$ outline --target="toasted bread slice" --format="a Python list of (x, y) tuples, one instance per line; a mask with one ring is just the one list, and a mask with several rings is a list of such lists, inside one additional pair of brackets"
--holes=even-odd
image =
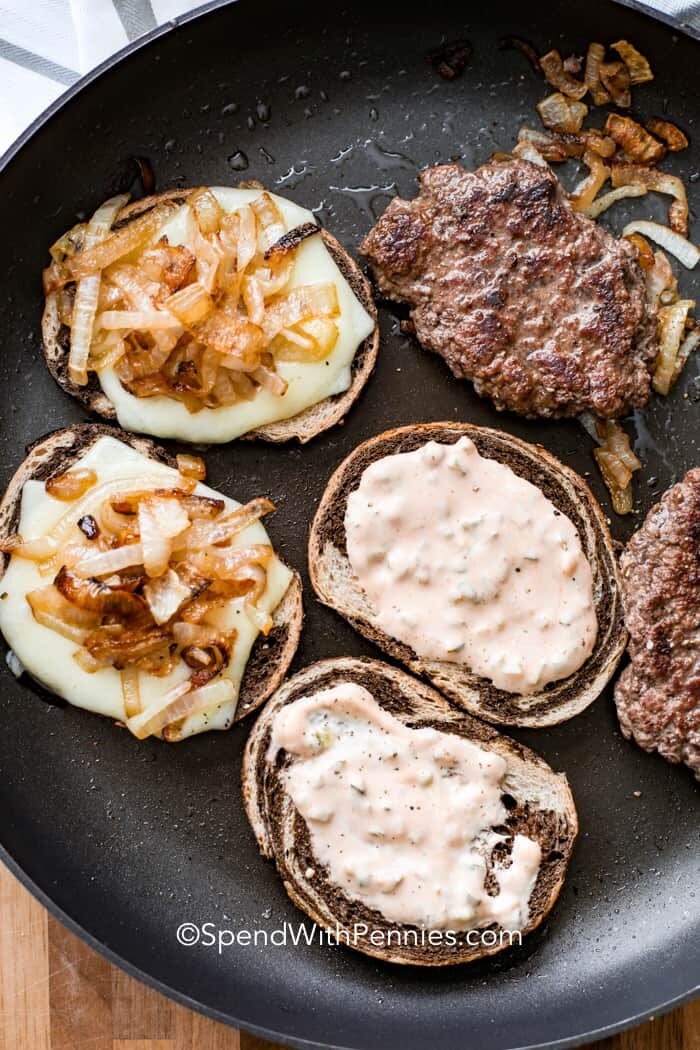
[[(136, 437), (118, 429), (101, 424), (77, 424), (44, 437), (29, 447), (27, 456), (10, 481), (0, 505), (0, 542), (17, 533), (23, 485), (29, 480), (44, 481), (67, 470), (89, 450), (100, 437), (110, 436), (129, 445), (142, 454), (175, 469), (175, 458), (149, 439)], [(273, 614), (273, 627), (266, 637), (259, 634), (254, 644), (247, 663), (241, 685), (235, 718), (236, 722), (261, 705), (282, 682), (297, 649), (303, 620), (302, 587), (299, 575), (295, 570), (287, 590)], [(11, 556), (0, 553), (0, 580)]]
[[(379, 346), (379, 331), (376, 307), (370, 285), (357, 264), (335, 238), (322, 228), (320, 233), (328, 251), (360, 303), (374, 321), (374, 329), (358, 348), (352, 361), (350, 386), (343, 392), (333, 395), (287, 419), (275, 422), (246, 433), (241, 439), (258, 439), (273, 443), (281, 443), (294, 439), (303, 444), (340, 421), (356, 401), (375, 367)], [(95, 373), (90, 373), (87, 386), (78, 386), (72, 381), (68, 372), (70, 330), (59, 319), (57, 293), (47, 295), (42, 321), (43, 350), (47, 366), (56, 381), (67, 393), (76, 398), (91, 411), (109, 420), (116, 419), (115, 407), (103, 391)], [(113, 228), (119, 228), (149, 211), (163, 200), (170, 200), (183, 205), (193, 190), (183, 189), (163, 192), (131, 203), (122, 210)]]
[[(626, 643), (618, 568), (612, 541), (602, 511), (584, 481), (541, 447), (532, 445), (502, 432), (463, 423), (430, 423), (390, 430), (358, 446), (334, 473), (321, 500), (310, 533), (308, 557), (311, 582), (320, 600), (344, 616), (357, 630), (393, 658), (427, 678), (448, 697), (469, 712), (496, 724), (536, 727), (558, 724), (578, 714), (598, 696), (615, 670)], [(376, 624), (373, 610), (356, 580), (347, 555), (344, 520), (349, 493), (358, 487), (362, 474), (372, 462), (395, 453), (411, 451), (430, 441), (452, 444), (464, 436), (470, 437), (481, 455), (495, 459), (540, 488), (548, 499), (573, 522), (592, 570), (598, 634), (594, 650), (576, 673), (533, 694), (521, 695), (500, 690), (488, 680), (472, 673), (466, 665), (422, 658), (407, 645), (384, 633)]]
[[(367, 954), (394, 963), (437, 966), (474, 961), (510, 945), (507, 939), (498, 940), (498, 924), (487, 927), (496, 934), (493, 945), (473, 936), (467, 942), (468, 930), (458, 934), (454, 943), (428, 944), (406, 935), (400, 942), (386, 935), (391, 930), (420, 932), (418, 927), (392, 925), (380, 913), (349, 897), (330, 881), (327, 869), (315, 858), (307, 825), (288, 794), (282, 774), (295, 757), (282, 750), (271, 760), (268, 751), (274, 718), (284, 705), (347, 681), (364, 686), (382, 707), (411, 728), (430, 727), (465, 738), (504, 758), (508, 767), (502, 786), (508, 817), (503, 831), (509, 853), (515, 833), (529, 836), (540, 845), (542, 858), (536, 882), (529, 899), (529, 918), (521, 934), (532, 932), (550, 911), (561, 889), (578, 830), (577, 814), (566, 776), (554, 772), (539, 756), (482, 722), (454, 708), (438, 692), (402, 671), (368, 658), (341, 658), (317, 662), (286, 681), (268, 703), (253, 727), (247, 744), (243, 770), (243, 792), (247, 813), (263, 855), (274, 860), (290, 898), (319, 925), (335, 933), (336, 929), (355, 931), (365, 923), (368, 931), (350, 940), (350, 945)], [(489, 872), (493, 865), (493, 856), (486, 861)]]

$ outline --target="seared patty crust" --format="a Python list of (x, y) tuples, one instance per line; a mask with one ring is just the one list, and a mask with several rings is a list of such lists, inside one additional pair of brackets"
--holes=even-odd
[(685, 762), (700, 780), (700, 466), (687, 473), (683, 480), (671, 488), (651, 510), (642, 526), (629, 542), (621, 558), (625, 620), (630, 636), (629, 652), (632, 661), (619, 680), (614, 694), (622, 733), (648, 751), (655, 750), (670, 762)]
[(443, 357), (456, 377), (471, 379), (478, 394), (491, 398), (498, 409), (509, 409), (525, 416), (564, 417), (590, 411), (603, 418), (616, 418), (647, 402), (650, 395), (650, 364), (657, 352), (655, 312), (648, 303), (646, 283), (633, 246), (610, 235), (605, 229), (573, 209), (555, 174), (526, 160), (487, 163), (472, 173), (453, 163), (429, 168), (420, 174), (420, 195), (412, 201), (395, 198), (362, 243), (360, 251), (368, 258), (380, 295), (408, 305), (419, 343)]

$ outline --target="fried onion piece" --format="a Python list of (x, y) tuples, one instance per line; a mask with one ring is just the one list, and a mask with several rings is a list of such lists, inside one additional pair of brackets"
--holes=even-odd
[(660, 349), (654, 363), (652, 382), (655, 391), (663, 395), (667, 395), (680, 370), (676, 368), (679, 351), (685, 335), (689, 312), (695, 307), (695, 300), (679, 300), (673, 304), (662, 308), (658, 312), (658, 332)]
[(173, 687), (156, 705), (149, 708), (127, 722), (128, 729), (139, 739), (144, 739), (187, 717), (207, 710), (235, 699), (235, 689), (231, 679), (224, 677), (220, 677), (196, 689), (192, 689), (190, 681), (186, 680)]
[[(98, 269), (94, 272), (84, 274), (77, 280), (71, 314), (70, 340), (68, 368), (70, 379), (79, 386), (85, 386), (88, 380), (87, 369), (100, 291), (101, 277)], [(107, 201), (97, 210), (88, 223), (85, 233), (82, 253), (67, 257), (63, 264), (54, 264), (45, 272), (45, 276), (54, 272), (55, 277), (87, 254), (103, 250), (110, 239), (110, 231), (119, 212), (128, 200), (128, 196), (118, 196)], [(56, 287), (60, 288), (68, 281), (61, 281)], [(53, 278), (49, 278), (50, 285)]]
[(618, 114), (610, 113), (606, 121), (605, 128), (605, 134), (614, 140), (624, 151), (631, 160), (640, 164), (651, 165), (660, 161), (665, 154), (665, 146), (650, 134), (638, 123), (629, 117)]
[(578, 133), (540, 131), (529, 128), (521, 128), (518, 135), (518, 145), (527, 144), (534, 146), (545, 160), (553, 163), (562, 162), (571, 157), (582, 157), (587, 149), (605, 158), (613, 157), (617, 146), (613, 140), (596, 129), (586, 129)]
[(637, 252), (637, 258), (640, 266), (645, 272), (649, 271), (654, 267), (655, 261), (654, 252), (646, 239), (639, 234), (631, 234), (624, 238), (631, 243)]
[(195, 571), (207, 576), (211, 576), (220, 580), (238, 582), (250, 578), (247, 574), (247, 569), (251, 564), (264, 566), (268, 564), (273, 555), (273, 549), (268, 544), (257, 544), (246, 547), (219, 548), (213, 547), (187, 554), (187, 562)]
[(222, 518), (212, 522), (195, 522), (178, 540), (175, 545), (176, 553), (201, 549), (228, 542), (250, 525), (275, 510), (275, 505), (266, 498), (256, 498)]
[[(112, 665), (119, 668), (133, 664), (143, 670), (142, 661), (149, 658), (163, 660), (171, 640), (167, 627), (156, 625), (128, 628), (120, 624), (107, 624), (98, 626), (85, 638), (84, 645), (92, 657), (106, 666)], [(151, 663), (148, 668), (148, 673), (157, 673), (158, 669), (155, 663)]]
[(144, 250), (139, 259), (139, 266), (150, 279), (163, 286), (163, 291), (174, 292), (183, 286), (191, 275), (196, 263), (196, 259), (194, 255), (187, 247), (179, 245), (175, 246), (169, 244), (167, 237), (163, 236), (152, 248)]
[(182, 325), (191, 326), (201, 322), (214, 311), (214, 302), (208, 291), (198, 282), (193, 282), (170, 295), (164, 302), (163, 306), (180, 321)]
[(58, 551), (58, 546), (51, 536), (44, 536), (29, 540), (25, 540), (19, 535), (9, 535), (5, 540), (0, 541), (0, 551), (25, 559), (38, 562), (44, 562), (54, 557)]
[(280, 257), (293, 251), (305, 240), (309, 237), (321, 233), (321, 228), (316, 222), (306, 222), (286, 232), (267, 248), (264, 253), (264, 259), (267, 260)]
[(671, 122), (660, 118), (653, 117), (646, 121), (646, 129), (656, 137), (662, 140), (670, 152), (675, 152), (683, 150), (689, 146), (689, 140), (683, 131)]
[(293, 328), (285, 328), (274, 339), (270, 348), (277, 361), (292, 361), (317, 362), (326, 359), (332, 351), (339, 337), (338, 325), (323, 317), (303, 322)]
[(189, 527), (189, 517), (180, 500), (176, 496), (164, 495), (147, 497), (139, 503), (138, 514), (139, 530), (143, 555), (143, 562), (147, 575), (151, 578), (161, 576), (167, 569), (172, 550), (172, 541)]
[(59, 238), (50, 248), (49, 252), (54, 263), (62, 263), (67, 257), (71, 257), (82, 250), (88, 225), (86, 222), (77, 224)]
[(94, 614), (75, 607), (60, 594), (52, 584), (27, 593), (27, 598), (34, 620), (42, 626), (46, 627), (73, 642), (82, 646), (90, 629), (96, 626), (98, 621)]
[(98, 477), (94, 470), (77, 469), (65, 470), (65, 474), (58, 474), (44, 482), (44, 487), (50, 496), (57, 500), (61, 500), (66, 503), (71, 503), (75, 500), (79, 500), (92, 485), (97, 485)]
[(59, 571), (54, 580), (54, 585), (58, 592), (75, 606), (88, 612), (131, 618), (141, 615), (146, 610), (146, 604), (143, 598), (127, 590), (112, 588), (93, 578), (84, 578), (70, 571), (64, 566)]
[(648, 192), (645, 187), (641, 185), (626, 185), (612, 190), (592, 201), (590, 205), (583, 210), (586, 215), (590, 218), (596, 218), (619, 200), (639, 197), (644, 195)]
[[(678, 288), (678, 282), (667, 256), (660, 250), (652, 253), (653, 259), (652, 265), (645, 272), (648, 298), (653, 308), (657, 309), (661, 306), (667, 306), (679, 299)], [(636, 237), (645, 241), (639, 234), (630, 234), (629, 239)]]
[(601, 43), (591, 42), (588, 47), (584, 75), (584, 82), (596, 106), (605, 105), (611, 100), (608, 92), (603, 86), (600, 79), (600, 69), (605, 57), (605, 48)]
[(693, 327), (687, 333), (682, 341), (676, 356), (672, 383), (676, 382), (690, 356), (700, 344), (700, 328), (694, 320)]
[(336, 284), (330, 282), (298, 286), (291, 290), (286, 296), (275, 301), (266, 311), (263, 326), (266, 339), (270, 340), (284, 328), (288, 328), (313, 317), (326, 318), (337, 318), (340, 313)]
[(540, 65), (546, 80), (558, 91), (570, 98), (581, 101), (587, 91), (587, 86), (566, 71), (560, 53), (556, 50), (552, 50), (546, 54), (540, 57)]
[(601, 188), (610, 176), (610, 170), (599, 155), (591, 151), (586, 151), (583, 158), (584, 162), (589, 167), (589, 174), (579, 183), (570, 196), (572, 207), (577, 211), (584, 211), (589, 208)]
[(674, 232), (687, 236), (688, 232), (688, 205), (685, 187), (680, 178), (658, 170), (639, 165), (617, 164), (612, 167), (612, 186), (617, 187), (639, 185), (654, 191), (669, 195), (675, 198), (669, 209), (669, 225)]
[(667, 227), (653, 221), (641, 220), (635, 220), (627, 224), (623, 231), (623, 237), (636, 232), (652, 240), (674, 256), (688, 269), (693, 269), (700, 260), (700, 249), (686, 238)]
[(596, 421), (595, 430), (600, 446), (594, 449), (594, 455), (606, 485), (609, 490), (615, 512), (621, 515), (629, 514), (633, 508), (632, 481), (633, 472), (641, 468), (641, 463), (630, 447), (629, 437), (618, 422), (609, 421)]
[(614, 511), (621, 516), (631, 513), (633, 506), (633, 500), (631, 484), (632, 472), (611, 452), (604, 448), (595, 448), (593, 452), (602, 476), (611, 496)]
[(160, 576), (150, 580), (143, 586), (143, 593), (154, 621), (160, 625), (166, 623), (174, 617), (186, 602), (190, 601), (204, 591), (212, 581), (189, 572), (183, 566), (183, 571), (179, 572), (170, 567)]
[(592, 152), (596, 153), (605, 159), (609, 159), (614, 156), (616, 149), (616, 144), (612, 138), (597, 129), (585, 129), (579, 134), (584, 143), (584, 147)]
[(205, 235), (216, 233), (220, 227), (224, 213), (214, 193), (208, 187), (203, 187), (196, 190), (188, 199), (188, 205), (192, 212), (200, 232)]
[(615, 105), (621, 108), (629, 108), (631, 104), (631, 92), (629, 71), (623, 62), (604, 62), (599, 66), (600, 78), (603, 86), (610, 96)]
[(103, 241), (67, 259), (61, 264), (54, 264), (44, 271), (44, 289), (47, 294), (63, 285), (98, 273), (143, 245), (155, 234), (177, 207), (174, 201), (163, 201), (148, 212), (114, 232)]
[(545, 169), (549, 169), (549, 164), (537, 147), (529, 141), (524, 140), (518, 142), (507, 159), (514, 158), (527, 161)]
[(185, 477), (199, 481), (204, 481), (206, 478), (206, 465), (204, 461), (201, 457), (190, 454), (181, 453), (176, 455), (177, 468), (179, 473)]
[(582, 102), (570, 99), (560, 92), (555, 92), (537, 104), (536, 108), (545, 127), (550, 130), (573, 133), (579, 132), (584, 119), (588, 112), (588, 107)]
[(120, 676), (125, 715), (127, 719), (134, 717), (141, 712), (142, 707), (140, 691), (139, 672), (135, 666), (130, 665), (120, 670)]
[(630, 84), (635, 85), (646, 83), (654, 79), (654, 75), (647, 59), (627, 40), (620, 40), (610, 45), (611, 49), (617, 52), (627, 68)]

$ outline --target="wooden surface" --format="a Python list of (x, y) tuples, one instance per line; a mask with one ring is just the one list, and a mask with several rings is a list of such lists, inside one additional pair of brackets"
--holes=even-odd
[[(44, 910), (2, 865), (0, 865), (0, 1050), (274, 1050), (273, 1044), (248, 1036), (205, 1019), (147, 989), (95, 954)], [(595, 1044), (596, 1050), (700, 1050), (700, 1001), (621, 1035)], [(470, 1050), (466, 1042), (462, 1050)]]

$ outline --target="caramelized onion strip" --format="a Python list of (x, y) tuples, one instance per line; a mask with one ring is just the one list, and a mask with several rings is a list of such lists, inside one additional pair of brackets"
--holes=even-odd
[(591, 151), (587, 151), (584, 155), (584, 162), (589, 168), (589, 174), (579, 183), (570, 196), (573, 208), (577, 211), (584, 211), (590, 207), (599, 191), (610, 176), (610, 170), (599, 155)]
[(655, 360), (652, 378), (652, 385), (657, 393), (667, 396), (677, 375), (676, 364), (681, 344), (684, 339), (689, 312), (695, 307), (695, 300), (680, 300), (674, 304), (661, 308), (658, 312), (658, 321), (659, 351)]
[(124, 226), (99, 243), (78, 253), (61, 264), (55, 264), (45, 271), (44, 287), (47, 294), (67, 283), (80, 280), (98, 273), (141, 246), (152, 237), (176, 208), (177, 204), (172, 201), (164, 201), (145, 214)]
[[(99, 272), (86, 274), (77, 284), (71, 317), (70, 342), (68, 361), (69, 376), (76, 385), (85, 386), (88, 379), (87, 368), (99, 296), (101, 279)], [(117, 216), (128, 200), (128, 196), (117, 196), (107, 201), (98, 209), (90, 220), (85, 231), (83, 246), (83, 252), (89, 252), (102, 246), (108, 237), (112, 226)], [(67, 262), (59, 265), (70, 266), (74, 260), (82, 256), (78, 255), (69, 257)]]
[(600, 79), (600, 69), (605, 57), (605, 48), (601, 43), (591, 42), (588, 47), (584, 75), (584, 81), (596, 106), (605, 105), (610, 101), (610, 95), (603, 86)]
[(191, 715), (197, 714), (235, 699), (235, 689), (231, 679), (224, 677), (218, 678), (197, 689), (191, 689), (190, 681), (186, 680), (173, 687), (156, 705), (149, 708), (127, 721), (128, 729), (140, 740), (161, 732), (168, 725)]
[(554, 92), (535, 106), (544, 126), (551, 130), (563, 132), (575, 133), (580, 131), (583, 121), (588, 112), (588, 107), (582, 102), (570, 99), (560, 92)]
[(646, 165), (651, 165), (660, 161), (665, 153), (665, 146), (655, 138), (638, 123), (629, 117), (611, 112), (607, 118), (604, 130), (606, 135), (613, 139), (632, 161)]
[(643, 84), (654, 79), (654, 75), (647, 59), (627, 40), (620, 40), (610, 45), (611, 49), (617, 52), (627, 68), (631, 85)]
[(669, 226), (675, 232), (687, 237), (688, 229), (688, 204), (685, 186), (680, 178), (658, 170), (637, 165), (625, 164), (615, 164), (612, 168), (612, 186), (617, 187), (636, 185), (643, 186), (650, 190), (672, 196), (674, 200), (669, 209)]
[(566, 72), (561, 56), (557, 50), (553, 50), (540, 57), (540, 65), (546, 80), (556, 89), (568, 97), (577, 100), (581, 100), (587, 92), (586, 84), (576, 79)]
[(594, 219), (620, 200), (639, 197), (644, 195), (648, 192), (645, 186), (637, 184), (635, 185), (630, 184), (612, 190), (596, 198), (586, 207), (582, 210), (588, 217)]
[(213, 522), (202, 521), (193, 523), (186, 532), (181, 535), (175, 545), (175, 553), (201, 549), (214, 545), (228, 542), (241, 532), (259, 519), (275, 510), (274, 504), (266, 498), (256, 498), (229, 514), (225, 517)]
[(120, 671), (121, 684), (125, 715), (127, 720), (134, 717), (140, 713), (142, 708), (140, 689), (139, 674), (138, 669), (131, 665), (124, 668)]
[(655, 222), (643, 220), (635, 220), (626, 225), (623, 231), (623, 236), (637, 233), (653, 241), (672, 254), (688, 269), (693, 269), (700, 259), (700, 250), (686, 238), (665, 226)]

